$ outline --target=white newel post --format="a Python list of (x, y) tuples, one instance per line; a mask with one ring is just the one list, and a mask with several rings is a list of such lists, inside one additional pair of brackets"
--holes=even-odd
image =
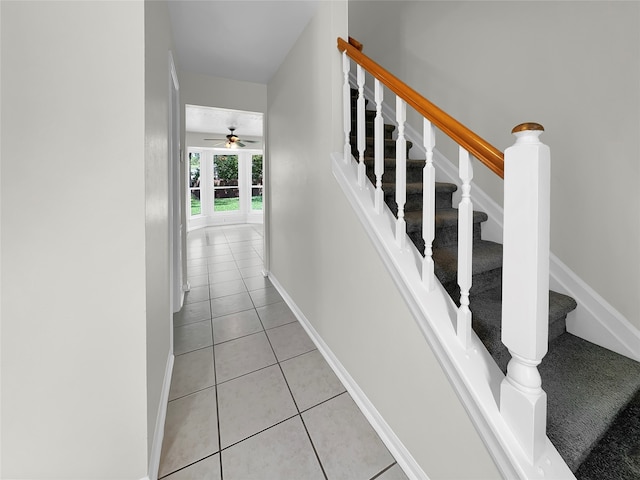
[(435, 234), (435, 169), (433, 163), (433, 150), (435, 146), (435, 127), (430, 121), (425, 118), (423, 123), (424, 129), (423, 142), (426, 152), (426, 156), (425, 165), (423, 169), (423, 214), (422, 231), (425, 248), (422, 269), (422, 280), (428, 292), (431, 291), (435, 286), (434, 263), (432, 257), (432, 245)]
[(462, 196), (458, 210), (458, 284), (460, 288), (460, 306), (457, 312), (457, 335), (464, 348), (469, 348), (471, 342), (472, 320), (472, 313), (469, 307), (469, 296), (472, 283), (473, 224), (473, 206), (470, 195), (473, 176), (473, 166), (469, 152), (463, 148), (459, 146), (459, 175), (462, 182), (461, 190)]
[(359, 187), (364, 187), (366, 174), (364, 160), (364, 154), (366, 146), (365, 117), (365, 101), (364, 94), (365, 72), (362, 66), (358, 64), (357, 67), (357, 84), (358, 88), (357, 111), (357, 146), (359, 155), (358, 174), (358, 183)]
[(522, 124), (513, 129), (516, 139), (516, 143), (505, 151), (504, 202), (504, 226), (502, 320), (502, 341), (507, 347), (512, 356), (507, 368), (507, 375), (501, 385), (500, 410), (532, 465), (541, 457), (546, 441), (546, 421), (547, 399), (541, 385), (541, 378), (537, 368), (548, 350), (549, 241), (550, 207), (550, 149), (538, 139), (544, 128), (537, 124)]
[(376, 114), (374, 126), (374, 171), (376, 178), (375, 205), (375, 209), (378, 214), (382, 213), (384, 201), (384, 194), (382, 188), (382, 178), (384, 171), (384, 120), (382, 114), (383, 90), (382, 82), (375, 78), (375, 92)]
[(398, 133), (396, 141), (396, 187), (395, 198), (398, 210), (396, 225), (396, 242), (400, 248), (404, 248), (405, 244), (406, 230), (406, 225), (404, 209), (406, 201), (406, 143), (404, 135), (406, 118), (406, 102), (399, 97), (396, 97), (396, 119), (398, 126)]
[(344, 161), (347, 165), (351, 158), (350, 134), (351, 128), (351, 94), (349, 82), (350, 61), (345, 51), (342, 54), (342, 63), (344, 80), (343, 87), (343, 129), (345, 137), (344, 146)]

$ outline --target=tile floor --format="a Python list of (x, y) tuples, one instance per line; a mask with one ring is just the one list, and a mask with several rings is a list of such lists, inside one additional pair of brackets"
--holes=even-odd
[(191, 290), (186, 296), (184, 308), (174, 316), (174, 345), (175, 361), (166, 420), (159, 476), (167, 480), (249, 480), (364, 479), (394, 480), (407, 478), (323, 358), (277, 291), (262, 274), (263, 239), (261, 224), (203, 228), (188, 235), (188, 271)]

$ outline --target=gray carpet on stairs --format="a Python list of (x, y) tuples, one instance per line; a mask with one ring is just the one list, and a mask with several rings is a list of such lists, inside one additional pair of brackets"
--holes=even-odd
[(543, 385), (548, 397), (548, 435), (571, 469), (575, 472), (588, 455), (595, 444), (610, 427), (618, 412), (624, 408), (640, 388), (640, 363), (593, 344), (570, 334), (565, 333), (549, 344), (549, 352), (540, 366)]
[(595, 447), (580, 467), (576, 473), (577, 478), (581, 480), (601, 480), (640, 479), (640, 389), (630, 404), (617, 417), (608, 431), (603, 437), (601, 442)]
[[(549, 351), (539, 368), (548, 401), (548, 436), (579, 480), (640, 480), (640, 363), (566, 333), (566, 314), (576, 308), (576, 302), (568, 296), (549, 291)], [(481, 241), (481, 223), (488, 218), (483, 212), (474, 212), (474, 230), (473, 283), (470, 299), (474, 330), (504, 373), (511, 355), (501, 341), (501, 281), (502, 245)], [(436, 274), (454, 300), (458, 302), (457, 271), (457, 209), (452, 208), (451, 195), (456, 189), (454, 184), (436, 183), (436, 238), (433, 245)], [(407, 202), (404, 207), (407, 232), (420, 252), (424, 251), (424, 243), (421, 237), (422, 221), (421, 183), (424, 160), (406, 159)], [(385, 151), (383, 185), (386, 203), (394, 214), (397, 210), (394, 199), (395, 183), (395, 143), (390, 139), (394, 128), (385, 124)], [(367, 110), (365, 162), (369, 178), (375, 183), (373, 172), (373, 112)], [(352, 102), (356, 98), (352, 89)], [(356, 130), (354, 121), (352, 133)]]

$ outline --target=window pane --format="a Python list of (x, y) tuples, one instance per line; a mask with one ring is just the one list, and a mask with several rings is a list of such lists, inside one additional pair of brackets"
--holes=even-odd
[(200, 189), (192, 189), (191, 192), (191, 216), (198, 215), (202, 214), (201, 213)]
[(214, 209), (216, 212), (233, 211), (238, 211), (240, 207), (239, 204), (239, 189), (236, 187), (215, 187), (214, 205)]
[(263, 155), (252, 155), (252, 185), (262, 185), (263, 169)]
[(238, 186), (238, 155), (214, 155), (214, 187)]
[(190, 186), (191, 188), (200, 186), (200, 153), (196, 152), (191, 152), (193, 153), (189, 153), (190, 167)]
[(254, 210), (262, 210), (262, 188), (260, 187), (253, 187), (252, 190), (251, 209)]

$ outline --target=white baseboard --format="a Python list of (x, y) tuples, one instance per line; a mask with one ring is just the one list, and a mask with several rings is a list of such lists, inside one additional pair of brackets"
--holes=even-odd
[(149, 460), (148, 475), (141, 480), (157, 480), (158, 473), (163, 440), (166, 415), (172, 375), (174, 360), (174, 354), (170, 352), (167, 359), (163, 384), (160, 399), (160, 403), (156, 420), (153, 442)]
[[(578, 308), (567, 316), (567, 330), (574, 335), (640, 362), (640, 331), (593, 289), (582, 280), (555, 255), (550, 254), (550, 289), (571, 296), (578, 304)], [(475, 209), (485, 212), (489, 217), (482, 227), (482, 239), (502, 243), (503, 233), (503, 208), (472, 182), (472, 199)], [(460, 185), (457, 166), (436, 149), (434, 151), (434, 162), (437, 180)], [(412, 152), (416, 158), (426, 158), (426, 151), (422, 144), (422, 135), (409, 124), (405, 124), (405, 138), (413, 143)], [(388, 103), (383, 103), (382, 113), (386, 123), (395, 124), (395, 109)], [(366, 98), (371, 101), (375, 96), (372, 90), (367, 84), (364, 90)]]
[(375, 407), (317, 332), (303, 313), (273, 275), (269, 273), (269, 278), (316, 346), (334, 372), (343, 384), (355, 402), (404, 472), (411, 480), (429, 480), (429, 478), (390, 427)]

